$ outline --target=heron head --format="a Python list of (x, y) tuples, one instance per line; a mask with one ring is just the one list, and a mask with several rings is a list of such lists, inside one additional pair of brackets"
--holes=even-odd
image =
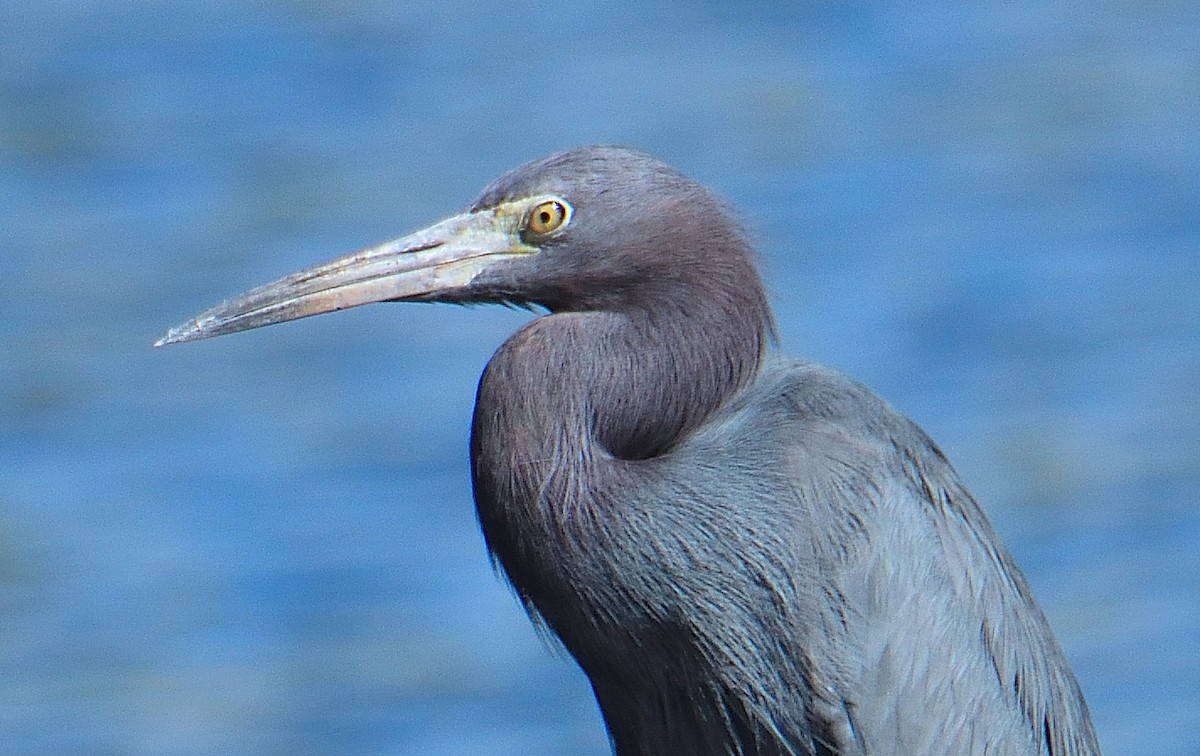
[(707, 287), (748, 273), (757, 282), (749, 257), (749, 248), (724, 206), (700, 185), (650, 156), (626, 148), (595, 146), (559, 153), (521, 166), (493, 182), (468, 210), (408, 235), (293, 274), (235, 297), (170, 330), (156, 345), (199, 339), (380, 301), (498, 302), (541, 306), (551, 311), (652, 308), (669, 296), (696, 297)]

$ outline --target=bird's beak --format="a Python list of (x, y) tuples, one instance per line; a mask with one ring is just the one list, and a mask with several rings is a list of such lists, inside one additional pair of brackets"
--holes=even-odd
[(523, 209), (512, 203), (457, 215), (412, 234), (293, 274), (228, 300), (175, 327), (156, 342), (155, 346), (207, 338), (379, 301), (453, 299), (483, 271), (501, 261), (530, 254), (538, 249), (523, 242), (519, 230)]

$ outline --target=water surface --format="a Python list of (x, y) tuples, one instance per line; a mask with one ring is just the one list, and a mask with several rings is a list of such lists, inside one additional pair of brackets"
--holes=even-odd
[(492, 350), (530, 315), (498, 309), (383, 305), (157, 352), (149, 344), (169, 326), (248, 286), (423, 225), (461, 208), (498, 172), (556, 149), (600, 141), (639, 146), (706, 182), (739, 208), (757, 236), (785, 350), (846, 369), (920, 422), (951, 455), (1023, 566), (1082, 682), (1108, 753), (1200, 753), (1200, 256), (1200, 13), (1193, 4), (972, 3), (874, 4), (861, 9), (816, 3), (502, 4), (349, 2), (65, 3), (50, 0), (0, 8), (0, 727), (5, 753), (222, 753), (603, 754), (608, 747), (585, 680), (566, 656), (546, 649), (490, 567), (473, 517), (465, 450), (474, 384)]

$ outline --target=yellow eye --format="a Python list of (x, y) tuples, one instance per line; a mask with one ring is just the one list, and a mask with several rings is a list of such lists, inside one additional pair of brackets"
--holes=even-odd
[(544, 201), (534, 206), (528, 217), (526, 224), (526, 231), (534, 236), (546, 236), (556, 231), (566, 224), (570, 217), (571, 210), (567, 204), (559, 199)]

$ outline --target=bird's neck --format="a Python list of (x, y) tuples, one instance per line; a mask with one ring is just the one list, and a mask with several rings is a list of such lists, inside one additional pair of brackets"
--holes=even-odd
[[(651, 459), (669, 454), (757, 375), (772, 324), (760, 287), (752, 289), (749, 301), (698, 294), (672, 305), (660, 298), (657, 309), (555, 313), (534, 321), (508, 340), (491, 360), (481, 379), (472, 433), (472, 471), (478, 515), (488, 547), (533, 616), (544, 619), (594, 680), (608, 677), (602, 670), (614, 660), (596, 648), (606, 648), (602, 638), (615, 637), (646, 619), (626, 616), (639, 610), (608, 563), (620, 557), (604, 553), (613, 527), (622, 520), (629, 484), (657, 466)], [(637, 549), (636, 538), (623, 545)]]
[(771, 329), (770, 314), (759, 286), (738, 301), (716, 295), (691, 297), (672, 308), (665, 300), (653, 312), (638, 310), (553, 313), (532, 322), (508, 340), (492, 358), (480, 382), (472, 433), (471, 459), (478, 515), (490, 548), (522, 595), (529, 599), (543, 580), (557, 582), (554, 563), (541, 561), (554, 541), (565, 536), (561, 525), (572, 517), (612, 505), (602, 500), (631, 462), (667, 454), (756, 376)]
[(756, 374), (770, 330), (769, 312), (740, 302), (722, 303), (700, 295), (671, 309), (632, 309), (620, 312), (555, 313), (534, 321), (508, 341), (493, 358), (479, 386), (479, 409), (499, 408), (506, 423), (497, 430), (542, 448), (543, 453), (563, 449), (563, 432), (571, 431), (570, 444), (589, 454), (602, 453), (621, 460), (645, 459), (662, 454), (684, 439)]

